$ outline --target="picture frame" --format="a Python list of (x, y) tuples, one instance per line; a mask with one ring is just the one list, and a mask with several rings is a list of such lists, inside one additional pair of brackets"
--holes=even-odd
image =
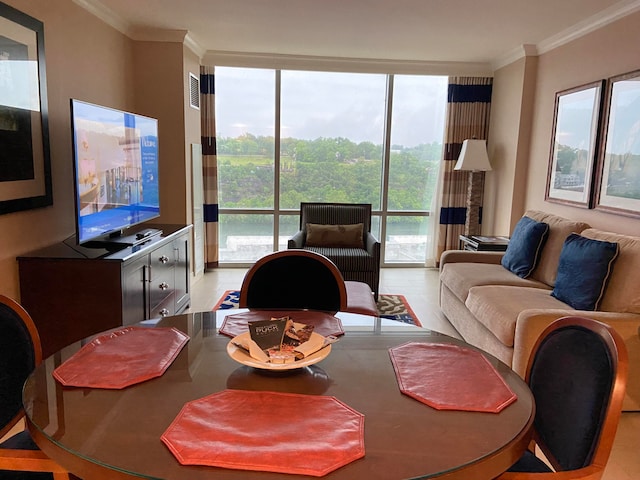
[(597, 157), (602, 106), (604, 79), (564, 90), (556, 93), (555, 98), (553, 126), (545, 196), (546, 201), (586, 208), (592, 208), (595, 167)]
[(0, 2), (0, 153), (0, 214), (48, 206), (53, 204), (48, 122), (48, 112), (44, 44), (44, 27), (42, 22)]
[(631, 72), (609, 78), (607, 84), (605, 107), (606, 116), (604, 120), (601, 146), (598, 159), (597, 174), (597, 188), (595, 198), (595, 209), (633, 217), (640, 217), (640, 70)]

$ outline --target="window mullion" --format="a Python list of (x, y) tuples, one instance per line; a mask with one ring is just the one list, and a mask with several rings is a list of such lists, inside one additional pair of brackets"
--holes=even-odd
[(273, 242), (275, 251), (279, 250), (280, 210), (280, 165), (281, 135), (281, 70), (275, 70), (275, 100), (274, 151), (274, 235)]
[(388, 205), (388, 197), (390, 162), (391, 140), (391, 125), (393, 102), (393, 94), (394, 76), (390, 73), (387, 77), (387, 84), (385, 104), (385, 122), (384, 127), (383, 156), (382, 160), (381, 211), (380, 226), (381, 258), (385, 259), (387, 221)]

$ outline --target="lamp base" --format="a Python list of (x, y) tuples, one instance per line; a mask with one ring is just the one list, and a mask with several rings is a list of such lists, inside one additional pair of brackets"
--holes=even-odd
[(469, 171), (468, 182), (465, 227), (464, 232), (465, 236), (481, 235), (480, 214), (480, 210), (482, 203), (485, 171)]

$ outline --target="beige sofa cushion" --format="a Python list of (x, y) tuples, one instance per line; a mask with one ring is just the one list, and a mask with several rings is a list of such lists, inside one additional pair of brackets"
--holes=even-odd
[(506, 346), (513, 347), (514, 343), (516, 322), (520, 313), (528, 309), (565, 309), (572, 312), (571, 307), (551, 296), (550, 291), (537, 288), (509, 286), (478, 286), (470, 289), (465, 305), (478, 321), (486, 327)]
[(544, 212), (529, 210), (524, 215), (537, 221), (549, 224), (549, 233), (537, 266), (531, 274), (531, 278), (544, 283), (550, 286), (554, 286), (561, 251), (565, 240), (570, 233), (580, 233), (589, 227), (587, 223), (574, 221), (555, 215)]
[(602, 311), (629, 313), (640, 313), (640, 237), (635, 237), (597, 230), (591, 228), (583, 231), (581, 235), (587, 238), (618, 243), (619, 253), (608, 281), (605, 292), (598, 309)]
[(551, 288), (541, 282), (529, 278), (524, 279), (512, 273), (501, 265), (477, 263), (450, 263), (444, 265), (440, 274), (440, 282), (447, 286), (463, 304), (466, 300), (470, 289), (475, 286), (490, 285), (506, 285), (532, 287), (546, 289)]

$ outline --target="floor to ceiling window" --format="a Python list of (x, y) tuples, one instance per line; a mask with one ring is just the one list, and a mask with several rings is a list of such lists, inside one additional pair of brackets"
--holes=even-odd
[(432, 211), (442, 147), (447, 77), (436, 76), (365, 74), (221, 67), (216, 67), (216, 118), (218, 157), (220, 220), (220, 264), (249, 264), (270, 251), (286, 248), (287, 239), (298, 230), (300, 201), (371, 203), (374, 211), (372, 231), (381, 240), (384, 265), (423, 265), (430, 262), (432, 239)]

